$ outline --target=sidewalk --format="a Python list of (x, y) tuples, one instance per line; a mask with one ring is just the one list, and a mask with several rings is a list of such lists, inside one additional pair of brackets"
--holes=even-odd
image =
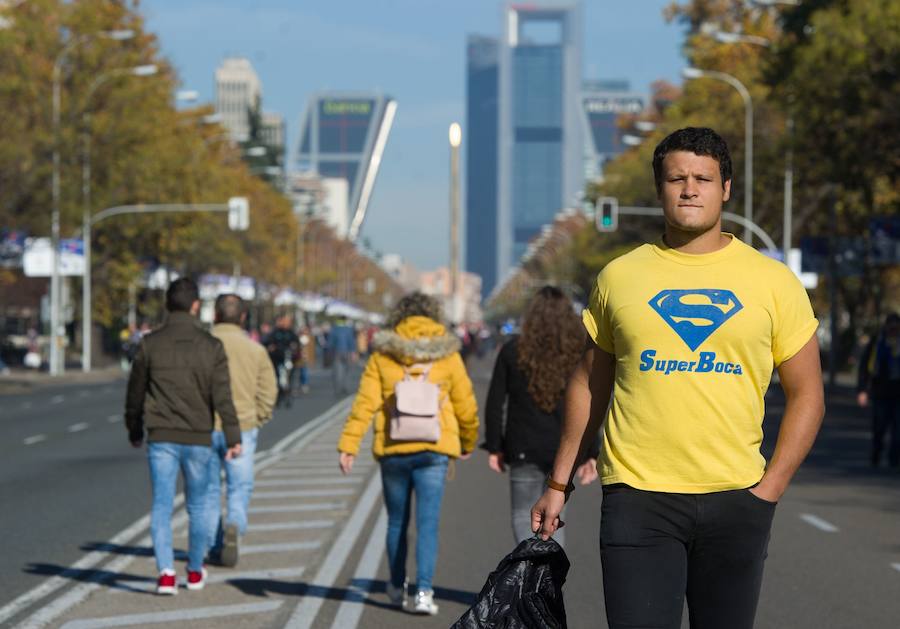
[(83, 373), (79, 367), (69, 368), (62, 375), (52, 376), (48, 372), (17, 368), (12, 368), (8, 374), (0, 374), (0, 395), (9, 395), (26, 394), (44, 388), (54, 386), (65, 386), (79, 384), (102, 384), (126, 378), (127, 374), (117, 364), (112, 366), (96, 369), (88, 373)]

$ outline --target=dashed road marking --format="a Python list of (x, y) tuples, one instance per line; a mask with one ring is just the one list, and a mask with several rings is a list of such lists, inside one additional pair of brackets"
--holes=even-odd
[(85, 390), (81, 390), (78, 396), (81, 398), (85, 398), (90, 396), (91, 395), (90, 391)]
[(318, 540), (305, 542), (272, 543), (252, 545), (248, 544), (240, 546), (240, 555), (286, 552), (301, 550), (314, 550), (321, 547), (322, 542)]
[(279, 531), (288, 530), (324, 529), (333, 527), (335, 523), (334, 520), (306, 520), (304, 521), (294, 521), (267, 523), (249, 524), (247, 531), (250, 532)]
[(61, 395), (56, 395), (51, 398), (50, 401), (51, 404), (59, 404), (65, 401), (65, 396)]
[(287, 513), (317, 511), (325, 511), (344, 510), (348, 507), (346, 502), (329, 502), (327, 503), (313, 503), (294, 505), (283, 505), (249, 506), (249, 513), (259, 514), (262, 513)]
[(107, 417), (107, 422), (111, 423), (115, 423), (121, 420), (121, 416), (119, 415), (111, 415)]
[(312, 489), (292, 491), (270, 491), (254, 492), (253, 497), (265, 499), (282, 498), (305, 498), (318, 497), (341, 496), (349, 496), (355, 494), (357, 490), (351, 489), (337, 488), (335, 489)]
[(284, 601), (270, 601), (268, 602), (241, 604), (237, 605), (208, 607), (148, 613), (123, 615), (105, 618), (93, 618), (76, 620), (65, 623), (62, 629), (93, 629), (166, 623), (175, 623), (193, 620), (227, 617), (236, 615), (264, 613), (274, 611), (282, 605)]
[(255, 486), (262, 487), (276, 487), (305, 486), (312, 485), (316, 486), (325, 485), (351, 485), (360, 483), (365, 477), (357, 476), (359, 477), (337, 477), (315, 478), (303, 478), (263, 480), (255, 482)]
[(71, 433), (75, 433), (83, 431), (89, 428), (89, 423), (85, 422), (79, 422), (68, 427), (67, 432)]
[(47, 439), (46, 435), (42, 434), (30, 436), (23, 440), (23, 444), (27, 446), (35, 444), (46, 440)]
[(812, 514), (801, 514), (799, 518), (812, 526), (824, 532), (833, 533), (838, 532), (839, 528), (832, 524)]
[(33, 407), (33, 403), (29, 401), (30, 402), (25, 402), (20, 405), (20, 408), (24, 410), (30, 409)]

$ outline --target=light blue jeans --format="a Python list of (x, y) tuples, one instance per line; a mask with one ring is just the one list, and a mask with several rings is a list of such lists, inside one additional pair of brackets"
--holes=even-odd
[(174, 569), (174, 557), (171, 521), (179, 471), (183, 474), (187, 510), (189, 521), (188, 548), (188, 570), (195, 571), (201, 570), (206, 552), (208, 537), (206, 516), (209, 466), (209, 462), (212, 457), (212, 449), (207, 446), (188, 445), (166, 442), (149, 442), (148, 455), (152, 492), (151, 533), (158, 572)]
[[(224, 526), (230, 524), (236, 525), (241, 536), (246, 532), (248, 521), (248, 507), (254, 484), (254, 458), (258, 437), (258, 427), (248, 431), (242, 431), (242, 452), (240, 456), (226, 462), (227, 445), (223, 431), (213, 431), (212, 436), (212, 455), (209, 462), (208, 515), (209, 546), (212, 552), (219, 552), (222, 547)], [(224, 465), (226, 484), (226, 514), (223, 522), (221, 511), (221, 470)]]
[[(511, 506), (511, 518), (514, 537), (517, 544), (534, 536), (531, 526), (531, 509), (544, 493), (546, 486), (547, 473), (534, 463), (514, 463), (509, 466)], [(565, 546), (565, 528), (559, 528), (552, 538), (562, 546)], [(565, 510), (559, 516), (563, 518)]]
[(416, 555), (417, 573), (416, 586), (418, 590), (431, 590), (437, 557), (440, 511), (449, 458), (445, 455), (425, 451), (416, 454), (385, 456), (380, 461), (385, 506), (388, 514), (387, 549), (392, 584), (399, 588), (406, 580), (407, 533), (411, 512), (412, 493), (416, 494)]

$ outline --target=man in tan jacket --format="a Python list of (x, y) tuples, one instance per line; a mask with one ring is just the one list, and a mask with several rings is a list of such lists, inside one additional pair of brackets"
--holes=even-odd
[[(246, 315), (243, 300), (235, 294), (223, 294), (218, 297), (215, 304), (215, 321), (212, 334), (222, 342), (228, 361), (228, 368), (234, 405), (240, 425), (243, 451), (242, 456), (231, 460), (225, 460), (226, 447), (218, 413), (212, 439), (213, 450), (216, 455), (211, 457), (208, 517), (210, 540), (210, 559), (224, 566), (235, 566), (238, 560), (238, 541), (247, 528), (247, 510), (254, 483), (253, 466), (259, 428), (270, 419), (277, 396), (277, 385), (272, 364), (264, 347), (249, 338), (242, 328)], [(224, 463), (227, 489), (227, 508), (224, 521), (221, 512), (221, 469)]]

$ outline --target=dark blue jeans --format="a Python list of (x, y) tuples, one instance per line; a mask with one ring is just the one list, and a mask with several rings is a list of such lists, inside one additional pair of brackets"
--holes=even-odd
[(406, 579), (407, 533), (411, 512), (412, 493), (416, 494), (416, 556), (417, 572), (416, 587), (420, 590), (431, 590), (437, 556), (440, 510), (449, 458), (445, 455), (427, 451), (413, 454), (386, 456), (380, 460), (384, 499), (388, 515), (387, 548), (392, 585), (400, 587)]

